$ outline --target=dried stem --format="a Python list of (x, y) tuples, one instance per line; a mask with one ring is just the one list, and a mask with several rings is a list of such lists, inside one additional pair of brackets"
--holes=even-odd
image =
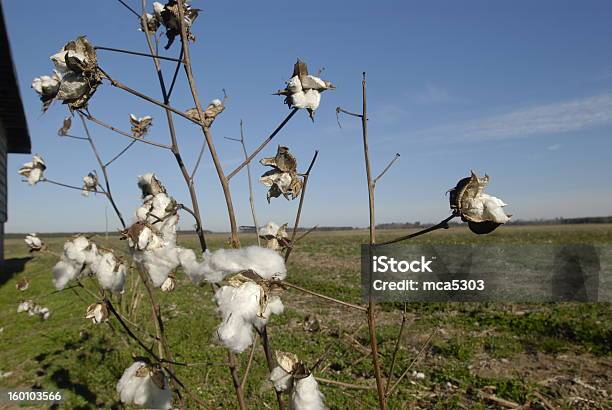
[(127, 143), (129, 144), (116, 155), (110, 160), (105, 163), (105, 167), (107, 167), (110, 165), (119, 158), (133, 146), (137, 141), (135, 140), (131, 141), (133, 142)]
[(242, 378), (241, 385), (243, 389), (246, 384), (248, 377), (250, 369), (252, 365), (253, 360), (256, 349), (258, 338), (258, 334), (256, 334), (252, 344), (247, 364)]
[(140, 17), (140, 15), (130, 6), (122, 0), (118, 0), (119, 3), (121, 4), (131, 12), (138, 17)]
[(454, 218), (458, 216), (458, 215), (453, 214), (440, 222), (440, 223), (408, 235), (403, 236), (387, 241), (376, 244), (375, 246), (381, 246), (399, 242), (417, 237), (439, 229), (448, 229), (449, 227), (448, 222)]
[[(267, 328), (268, 327), (264, 326), (260, 333), (262, 340), (262, 344), (264, 349), (267, 365), (270, 372), (275, 367), (273, 358), (272, 357), (271, 349), (267, 332)], [(285, 404), (283, 400), (282, 393), (274, 389), (279, 407), (279, 410), (283, 410), (286, 408)]]
[(311, 295), (333, 302), (341, 305), (362, 311), (368, 311), (365, 307), (347, 302), (325, 295), (304, 288), (297, 285), (292, 284), (285, 281), (281, 281), (283, 282), (278, 282), (279, 285), (286, 287), (292, 288)]
[(131, 134), (118, 129), (115, 127), (105, 123), (95, 117), (90, 113), (82, 111), (77, 111), (88, 120), (95, 123), (116, 133), (131, 139), (137, 141), (154, 146), (161, 148), (167, 149), (171, 149), (171, 146), (165, 144), (159, 143), (145, 139), (140, 137), (136, 137)]
[[(292, 233), (291, 239), (291, 243), (293, 244), (298, 231), (302, 210), (308, 181), (310, 174), (318, 155), (318, 151), (315, 151), (314, 155), (304, 176), (303, 184), (300, 199)], [(292, 247), (287, 248), (285, 256), (285, 262), (287, 262), (293, 249), (293, 245)]]
[(150, 54), (121, 49), (107, 47), (99, 46), (95, 46), (94, 49), (98, 50), (102, 50), (115, 52), (120, 53), (141, 56), (148, 57), (165, 60), (177, 62), (178, 64), (183, 62), (179, 59)]
[(260, 151), (264, 149), (267, 144), (273, 139), (295, 114), (299, 110), (298, 108), (294, 108), (272, 133), (263, 141), (257, 149), (252, 153), (237, 167), (231, 172), (227, 175), (227, 179), (230, 180), (245, 166), (252, 161), (252, 160)]
[(387, 374), (387, 381), (385, 389), (385, 393), (387, 396), (389, 389), (393, 374), (394, 367), (396, 362), (397, 355), (405, 326), (406, 318), (406, 310), (408, 304), (404, 303), (404, 309), (402, 315), (402, 320), (394, 349), (393, 356), (392, 354), (392, 359), (389, 370)]
[(430, 334), (425, 342), (417, 354), (417, 355), (410, 364), (401, 375), (391, 388), (388, 389), (384, 396), (389, 397), (399, 384), (418, 360), (428, 346), (431, 340), (438, 329), (434, 329)]
[(398, 158), (399, 160), (400, 154), (398, 153), (396, 153), (392, 160), (388, 163), (388, 164), (377, 177), (374, 178), (373, 181), (374, 187), (378, 181), (390, 168), (396, 161)]
[[(40, 180), (42, 181), (40, 182), (44, 182), (67, 188), (76, 190), (80, 191), (84, 190), (82, 189), (84, 188), (75, 186), (62, 183), (45, 178)], [(92, 190), (88, 191), (92, 193), (97, 193), (105, 195), (107, 195), (108, 194), (104, 191)]]
[(315, 379), (320, 382), (324, 384), (333, 385), (343, 388), (363, 390), (369, 390), (376, 389), (376, 387), (374, 386), (361, 385), (342, 382), (334, 380), (332, 380), (316, 376)]

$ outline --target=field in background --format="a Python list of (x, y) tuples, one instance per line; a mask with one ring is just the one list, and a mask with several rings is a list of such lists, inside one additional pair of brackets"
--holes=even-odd
[[(559, 408), (611, 408), (612, 380), (612, 309), (610, 304), (436, 304), (408, 304), (406, 327), (394, 370), (394, 380), (416, 359), (409, 373), (391, 399), (389, 409), (417, 408), (464, 409), (497, 408), (502, 403), (485, 399), (485, 395), (522, 404), (537, 400)], [(47, 390), (62, 389), (67, 393), (67, 408), (122, 408), (114, 391), (117, 380), (139, 350), (107, 325), (94, 325), (83, 318), (91, 297), (78, 289), (52, 293), (51, 268), (57, 259), (50, 255), (30, 256), (21, 238), (6, 241), (7, 272), (0, 274), (0, 377), (0, 387), (40, 387)], [(365, 322), (358, 312), (288, 289), (282, 296), (287, 311), (270, 319), (269, 332), (273, 349), (301, 352), (301, 358), (311, 366), (326, 352), (316, 376), (324, 379), (359, 385), (364, 389), (348, 388), (320, 381), (328, 406), (333, 409), (375, 408), (376, 401)], [(234, 392), (225, 363), (225, 351), (214, 343), (211, 332), (218, 322), (209, 286), (195, 286), (180, 273), (176, 290), (168, 295), (157, 292), (164, 316), (168, 318), (167, 333), (176, 361), (194, 363), (195, 368), (177, 368), (178, 375), (213, 407), (234, 409)], [(354, 303), (360, 303), (359, 245), (367, 241), (367, 230), (311, 233), (292, 254), (288, 277), (292, 283)], [(461, 226), (414, 240), (423, 243), (585, 243), (612, 244), (612, 225), (506, 226), (485, 237), (477, 237)], [(263, 351), (258, 347), (246, 392), (251, 409), (275, 408), (275, 399), (267, 375)], [(380, 305), (378, 339), (385, 371), (389, 366), (402, 315), (402, 305)], [(21, 299), (33, 299), (54, 312), (47, 322), (15, 311)], [(208, 235), (209, 246), (214, 249), (225, 246), (226, 234)], [(100, 245), (122, 250), (126, 247), (114, 237), (107, 242), (103, 236), (95, 239)], [(151, 311), (141, 302), (133, 315), (140, 320), (149, 320)], [(385, 230), (378, 233), (380, 242), (409, 231)], [(15, 283), (26, 276), (32, 282), (27, 292), (16, 291)], [(65, 238), (51, 238), (48, 242), (52, 251), (60, 252)], [(180, 245), (198, 248), (194, 236), (179, 236)], [(242, 236), (243, 244), (255, 243), (253, 234)], [(419, 354), (420, 349), (435, 329), (429, 345)], [(247, 351), (239, 356), (244, 369), (248, 355)], [(140, 335), (154, 333), (152, 322)], [(130, 295), (124, 296), (123, 305), (131, 303)], [(152, 345), (152, 338), (143, 336)]]

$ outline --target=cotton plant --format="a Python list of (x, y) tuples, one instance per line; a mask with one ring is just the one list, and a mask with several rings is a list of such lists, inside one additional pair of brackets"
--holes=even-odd
[(39, 236), (35, 233), (31, 233), (27, 235), (26, 236), (24, 240), (24, 241), (28, 247), (30, 253), (37, 252), (42, 250), (46, 248), (45, 244)]
[(153, 173), (148, 173), (139, 177), (138, 184), (142, 192), (143, 203), (135, 212), (136, 222), (122, 232), (123, 238), (127, 240), (135, 262), (141, 266), (148, 274), (155, 287), (161, 287), (169, 276), (180, 264), (178, 255), (179, 250), (176, 244), (176, 231), (179, 219), (177, 211), (178, 206), (175, 200), (167, 194), (166, 189)]
[(224, 102), (219, 99), (214, 99), (203, 111), (203, 115), (204, 119), (201, 121), (197, 108), (190, 108), (184, 113), (194, 120), (202, 122), (206, 127), (210, 127), (215, 119), (220, 113), (224, 111), (225, 107)]
[(31, 300), (25, 300), (20, 303), (17, 308), (17, 313), (27, 312), (29, 316), (39, 316), (43, 320), (48, 320), (51, 314), (50, 309), (42, 306), (35, 302)]
[(40, 154), (36, 154), (32, 156), (32, 161), (25, 163), (18, 171), (19, 174), (26, 178), (29, 185), (35, 185), (42, 180), (44, 180), (44, 172), (47, 168), (43, 158)]
[(43, 104), (43, 111), (46, 111), (54, 100), (59, 100), (68, 105), (71, 110), (85, 108), (88, 102), (102, 81), (102, 76), (97, 65), (97, 56), (94, 48), (84, 35), (69, 42), (57, 53), (50, 57), (55, 67), (52, 75), (37, 77), (32, 81), (32, 88), (38, 93)]
[(485, 174), (484, 178), (479, 178), (473, 171), (470, 176), (462, 179), (457, 183), (456, 187), (449, 191), (450, 208), (464, 221), (468, 223), (469, 229), (476, 234), (486, 234), (491, 232), (501, 225), (509, 221), (512, 216), (505, 213), (503, 208), (508, 205), (500, 199), (483, 192), (489, 181), (489, 176)]
[(279, 90), (274, 94), (285, 96), (285, 103), (291, 108), (307, 109), (310, 117), (314, 122), (314, 115), (320, 104), (321, 97), (321, 93), (330, 89), (335, 89), (335, 86), (330, 82), (313, 75), (309, 75), (307, 65), (304, 61), (298, 59), (294, 66), (294, 70), (291, 79), (287, 81), (285, 89)]
[(98, 176), (95, 170), (90, 172), (85, 176), (83, 178), (83, 186), (80, 194), (86, 197), (89, 196), (89, 192), (96, 192), (99, 184)]
[(291, 246), (291, 241), (287, 232), (287, 223), (280, 226), (273, 222), (267, 222), (269, 223), (259, 229), (258, 233), (258, 237), (266, 241), (266, 247), (273, 250), (278, 251), (283, 250)]
[(149, 129), (152, 125), (153, 118), (150, 116), (138, 117), (133, 114), (130, 114), (130, 119), (131, 131), (133, 136), (138, 138), (142, 138), (148, 133)]
[(290, 398), (289, 406), (291, 410), (325, 410), (324, 397), (320, 391), (316, 380), (314, 376), (298, 358), (295, 354), (291, 353), (276, 351), (276, 357), (278, 365), (273, 369), (270, 375), (270, 379), (273, 384), (276, 391), (288, 394)]
[(287, 200), (296, 198), (300, 195), (303, 185), (303, 180), (297, 173), (297, 161), (293, 155), (289, 152), (289, 148), (278, 145), (276, 156), (261, 159), (260, 163), (265, 166), (269, 166), (273, 168), (265, 173), (258, 179), (261, 183), (269, 188), (267, 195), (268, 203), (273, 198), (277, 198), (282, 194)]
[[(168, 41), (164, 48), (169, 49), (173, 43), (176, 37), (181, 35), (181, 23), (179, 11), (179, 6), (178, 2), (174, 0), (170, 0), (164, 5), (158, 2), (153, 3), (154, 13), (146, 15), (147, 28), (154, 33), (161, 24), (166, 29), (165, 34)], [(191, 31), (191, 27), (198, 16), (200, 9), (194, 8), (185, 1), (183, 3), (183, 18), (188, 39), (195, 42), (195, 37)], [(155, 31), (150, 29), (155, 27)]]
[(227, 285), (220, 287), (215, 294), (215, 300), (218, 306), (217, 310), (221, 317), (221, 323), (218, 327), (215, 334), (221, 344), (236, 353), (242, 352), (252, 344), (254, 339), (254, 329), (261, 331), (268, 321), (272, 314), (280, 315), (285, 308), (279, 296), (271, 294), (273, 289), (266, 280), (252, 271), (246, 271), (230, 278)]
[(122, 403), (148, 409), (172, 409), (172, 392), (169, 386), (168, 379), (163, 370), (157, 366), (146, 363), (142, 361), (136, 361), (126, 369), (117, 384), (116, 389)]
[(86, 319), (90, 319), (94, 324), (99, 324), (108, 321), (109, 315), (108, 309), (105, 304), (101, 303), (95, 303), (88, 306), (85, 317)]

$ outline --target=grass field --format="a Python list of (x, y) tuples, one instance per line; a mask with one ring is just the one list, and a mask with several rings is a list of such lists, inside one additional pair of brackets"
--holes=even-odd
[[(612, 408), (612, 310), (610, 304), (587, 304), (573, 303), (524, 305), (485, 303), (408, 304), (406, 327), (394, 369), (394, 380), (414, 361), (416, 361), (389, 401), (390, 409), (414, 408), (463, 409), (499, 408), (500, 403), (484, 398), (486, 394), (533, 408)], [(115, 384), (134, 356), (143, 352), (106, 325), (94, 325), (83, 318), (91, 298), (83, 291), (52, 293), (51, 268), (57, 259), (51, 255), (30, 255), (21, 239), (6, 240), (7, 267), (0, 277), (0, 383), (1, 388), (37, 386), (49, 390), (62, 389), (66, 394), (65, 409), (122, 408), (115, 393)], [(271, 318), (269, 332), (273, 349), (298, 352), (306, 363), (311, 365), (327, 351), (316, 377), (358, 385), (363, 389), (346, 388), (320, 381), (327, 405), (333, 409), (367, 409), (377, 407), (369, 351), (367, 328), (362, 313), (289, 289), (282, 296), (286, 309), (283, 315)], [(234, 392), (225, 363), (225, 350), (214, 343), (211, 334), (218, 321), (209, 286), (195, 286), (179, 273), (177, 289), (169, 294), (156, 293), (167, 321), (167, 335), (177, 361), (198, 364), (191, 368), (177, 367), (177, 374), (213, 408), (235, 409)], [(361, 303), (359, 245), (367, 241), (367, 231), (312, 232), (293, 253), (287, 280), (298, 285), (354, 303)], [(463, 227), (433, 233), (417, 240), (422, 243), (583, 243), (612, 244), (612, 225), (566, 225), (556, 226), (502, 227), (486, 238), (473, 235)], [(268, 378), (262, 349), (258, 349), (245, 394), (252, 409), (275, 408), (275, 398)], [(402, 315), (401, 305), (386, 304), (378, 308), (378, 340), (384, 368), (388, 370)], [(53, 311), (47, 322), (15, 311), (21, 299), (33, 299)], [(144, 335), (154, 332), (148, 305), (140, 302), (132, 320), (147, 325), (139, 331)], [(119, 250), (126, 247), (115, 238), (97, 237), (98, 244)], [(226, 235), (208, 235), (211, 248), (224, 247)], [(60, 251), (65, 238), (52, 238), (47, 241), (52, 251)], [(24, 293), (16, 290), (15, 283), (26, 276), (31, 285)], [(180, 236), (181, 245), (197, 248), (196, 237)], [(396, 231), (378, 231), (381, 242), (400, 234)], [(314, 316), (319, 322), (318, 329), (307, 325)], [(432, 339), (422, 353), (418, 352), (435, 329)], [(243, 236), (243, 244), (254, 243), (254, 236)], [(244, 369), (248, 355), (246, 351), (239, 358)], [(188, 398), (188, 408), (198, 408)], [(153, 339), (143, 336), (152, 345)]]

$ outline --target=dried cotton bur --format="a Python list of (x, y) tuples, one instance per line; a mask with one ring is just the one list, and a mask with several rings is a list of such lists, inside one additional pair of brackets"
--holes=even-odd
[(99, 183), (97, 174), (95, 170), (93, 171), (92, 171), (87, 175), (83, 177), (83, 185), (82, 189), (81, 194), (86, 197), (90, 195), (88, 194), (93, 191), (94, 192), (98, 191), (97, 190), (98, 184)]
[(129, 367), (124, 372), (117, 384), (116, 389), (122, 403), (129, 405), (133, 405), (148, 409), (172, 409), (172, 392), (169, 386), (167, 377), (162, 369), (157, 366), (146, 363), (142, 361), (136, 361)]
[[(181, 28), (178, 2), (174, 0), (170, 0), (164, 5), (158, 2), (153, 3), (154, 14), (145, 14), (147, 27), (150, 32), (155, 32), (162, 24), (166, 30), (165, 34), (168, 41), (165, 47), (166, 50), (170, 48), (174, 41), (176, 36), (181, 36)], [(183, 16), (188, 39), (195, 42), (195, 37), (191, 32), (191, 26), (198, 16), (200, 9), (191, 7), (185, 0), (183, 3)], [(140, 30), (145, 30), (142, 26)]]
[(278, 366), (271, 371), (270, 378), (276, 391), (287, 393), (290, 397), (290, 410), (323, 410), (326, 408), (324, 404), (324, 397), (318, 388), (318, 384), (314, 376), (298, 358), (296, 354), (277, 351), (276, 356)]
[(290, 247), (291, 247), (291, 240), (290, 240), (286, 230), (288, 224), (286, 223), (279, 227), (276, 223), (272, 222), (267, 222), (269, 223), (259, 229), (258, 236), (262, 239), (266, 241), (266, 247), (273, 250), (278, 251), (282, 251)]
[(152, 125), (152, 116), (146, 116), (138, 118), (134, 114), (130, 114), (130, 118), (131, 130), (133, 136), (138, 138), (142, 138), (148, 133), (149, 129)]
[(85, 317), (87, 319), (91, 319), (93, 324), (99, 324), (107, 321), (109, 316), (108, 310), (105, 304), (101, 303), (95, 303), (88, 306)]
[(44, 179), (44, 172), (46, 169), (46, 165), (41, 155), (36, 154), (32, 156), (32, 161), (25, 163), (18, 171), (19, 174), (26, 178), (29, 185), (34, 185)]
[(282, 194), (287, 200), (296, 198), (300, 195), (303, 185), (303, 181), (297, 173), (297, 162), (294, 156), (290, 153), (288, 147), (278, 146), (276, 155), (274, 157), (264, 158), (260, 160), (261, 165), (273, 167), (273, 169), (263, 174), (259, 179), (261, 183), (269, 188), (267, 195), (268, 203), (273, 198), (277, 198)]
[(51, 313), (50, 309), (42, 306), (35, 302), (31, 300), (26, 300), (21, 302), (18, 306), (17, 313), (26, 312), (31, 316), (39, 316), (42, 320), (46, 320), (50, 317)]
[(72, 125), (72, 119), (69, 115), (68, 117), (65, 117), (63, 121), (62, 126), (57, 132), (58, 136), (68, 136), (68, 132), (70, 129)]
[(28, 278), (21, 278), (16, 284), (16, 289), (20, 291), (26, 291), (29, 287), (29, 285), (30, 283)]
[(60, 100), (72, 110), (86, 107), (88, 101), (101, 83), (102, 78), (97, 66), (97, 56), (94, 48), (83, 35), (74, 40), (69, 42), (57, 53), (50, 57), (55, 66), (54, 73), (50, 76), (36, 77), (32, 83), (32, 88), (38, 93), (43, 104), (43, 111), (46, 111), (54, 100)]
[(30, 253), (40, 251), (44, 249), (46, 247), (43, 241), (38, 237), (36, 233), (31, 233), (27, 235), (26, 236), (24, 240), (24, 241), (27, 245), (29, 247), (29, 251)]
[(449, 190), (450, 207), (463, 221), (468, 223), (469, 229), (476, 234), (486, 234), (491, 232), (501, 225), (509, 221), (511, 215), (507, 215), (502, 208), (507, 205), (500, 199), (482, 192), (489, 181), (489, 176), (485, 174), (484, 178), (479, 178), (472, 172), (470, 177), (463, 178), (457, 184), (455, 188)]
[(215, 119), (220, 113), (224, 111), (225, 107), (224, 102), (219, 99), (214, 99), (203, 111), (204, 120), (202, 121), (200, 118), (197, 108), (193, 108), (186, 110), (185, 114), (191, 118), (196, 121), (202, 122), (206, 127), (210, 127)]
[(329, 89), (335, 89), (335, 86), (328, 81), (323, 80), (318, 77), (308, 74), (307, 64), (303, 61), (298, 59), (294, 66), (294, 70), (291, 79), (288, 81), (285, 89), (277, 91), (274, 95), (281, 95), (285, 96), (285, 103), (291, 108), (307, 109), (310, 117), (314, 122), (315, 112), (319, 106), (322, 92)]

